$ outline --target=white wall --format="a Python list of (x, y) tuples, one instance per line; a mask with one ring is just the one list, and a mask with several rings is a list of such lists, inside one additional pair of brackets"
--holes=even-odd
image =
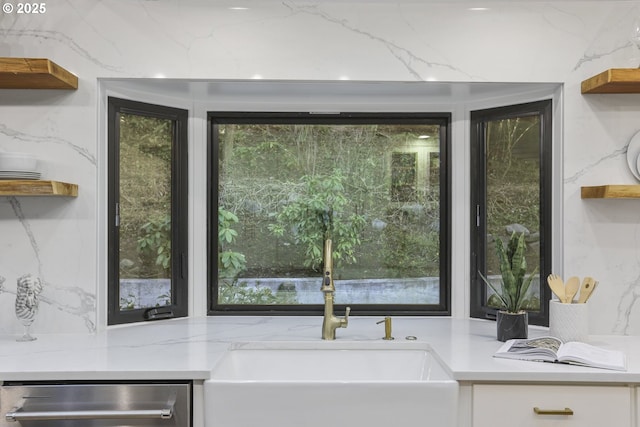
[[(38, 153), (45, 164), (45, 178), (79, 183), (81, 193), (77, 199), (0, 197), (0, 276), (6, 277), (5, 292), (0, 294), (0, 333), (17, 333), (20, 327), (12, 311), (16, 278), (27, 272), (39, 275), (46, 284), (34, 333), (88, 333), (104, 327), (104, 194), (105, 155), (103, 95), (119, 91), (97, 79), (170, 77), (180, 79), (254, 79), (333, 81), (347, 78), (353, 81), (543, 82), (564, 84), (561, 96), (563, 123), (556, 128), (561, 177), (555, 190), (561, 195), (556, 246), (560, 246), (558, 273), (595, 277), (601, 282), (591, 302), (591, 333), (640, 334), (640, 305), (634, 303), (640, 294), (639, 201), (580, 200), (580, 185), (636, 182), (627, 167), (626, 146), (639, 129), (640, 95), (580, 95), (580, 81), (605, 69), (640, 65), (640, 51), (628, 41), (632, 21), (640, 12), (640, 2), (604, 1), (495, 1), (487, 3), (488, 11), (471, 11), (479, 2), (450, 1), (298, 2), (246, 1), (247, 10), (231, 10), (239, 1), (69, 0), (65, 2), (47, 2), (47, 13), (36, 15), (0, 14), (0, 56), (48, 57), (78, 75), (80, 82), (78, 91), (0, 90), (0, 149)], [(464, 215), (460, 217), (453, 236), (461, 243), (455, 251), (454, 315), (465, 316), (468, 303)], [(193, 314), (205, 311), (202, 303), (204, 276), (203, 241), (194, 238), (191, 277)], [(202, 117), (195, 117), (191, 127), (191, 164), (197, 173), (203, 169), (204, 135)], [(192, 229), (204, 226), (202, 187), (191, 185)], [(464, 207), (468, 185), (461, 174), (454, 183), (456, 203)], [(467, 132), (461, 121), (453, 124), (454, 138), (465, 141)], [(457, 164), (469, 161), (463, 144), (454, 148)], [(255, 94), (247, 93), (243, 102), (251, 102)], [(197, 103), (188, 107), (201, 115)]]

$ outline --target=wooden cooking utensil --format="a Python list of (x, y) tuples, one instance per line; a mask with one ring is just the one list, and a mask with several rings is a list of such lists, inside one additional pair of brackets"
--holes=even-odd
[(577, 293), (580, 287), (580, 282), (578, 277), (572, 275), (565, 284), (565, 298), (564, 303), (572, 303), (574, 297)]
[(547, 279), (548, 284), (553, 293), (557, 296), (560, 302), (564, 302), (565, 296), (565, 288), (564, 284), (562, 280), (559, 276), (554, 274), (550, 274)]
[(588, 300), (596, 286), (598, 282), (591, 277), (585, 277), (582, 283), (579, 296), (578, 303), (584, 303)]

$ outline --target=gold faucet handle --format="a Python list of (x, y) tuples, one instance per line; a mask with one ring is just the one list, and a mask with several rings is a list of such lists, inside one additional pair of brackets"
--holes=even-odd
[(342, 320), (342, 327), (344, 327), (346, 328), (348, 324), (348, 319), (351, 309), (350, 305), (345, 308), (345, 316)]

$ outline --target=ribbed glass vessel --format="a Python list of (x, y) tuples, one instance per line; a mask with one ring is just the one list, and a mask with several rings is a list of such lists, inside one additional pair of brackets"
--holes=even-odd
[(29, 274), (25, 274), (18, 279), (17, 284), (17, 289), (15, 307), (15, 312), (17, 317), (21, 322), (24, 328), (23, 335), (16, 340), (19, 341), (32, 341), (37, 339), (30, 334), (30, 328), (34, 320), (38, 310), (39, 299), (38, 298), (43, 288), (40, 278), (36, 278)]

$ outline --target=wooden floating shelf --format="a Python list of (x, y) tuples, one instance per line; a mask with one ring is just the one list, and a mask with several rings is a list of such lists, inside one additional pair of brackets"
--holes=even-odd
[(607, 93), (611, 94), (618, 93), (640, 93), (640, 69), (632, 68), (619, 68), (615, 69), (609, 69), (586, 80), (581, 83), (581, 93), (586, 94)]
[(78, 193), (78, 185), (74, 184), (56, 181), (38, 180), (0, 180), (0, 196), (58, 196), (77, 197)]
[(0, 88), (7, 89), (70, 89), (74, 90), (78, 88), (78, 77), (48, 59), (36, 58), (20, 58), (0, 57)]
[(592, 198), (609, 199), (632, 199), (636, 198), (640, 199), (640, 185), (603, 185), (601, 186), (587, 186), (581, 187), (581, 197), (584, 199)]

